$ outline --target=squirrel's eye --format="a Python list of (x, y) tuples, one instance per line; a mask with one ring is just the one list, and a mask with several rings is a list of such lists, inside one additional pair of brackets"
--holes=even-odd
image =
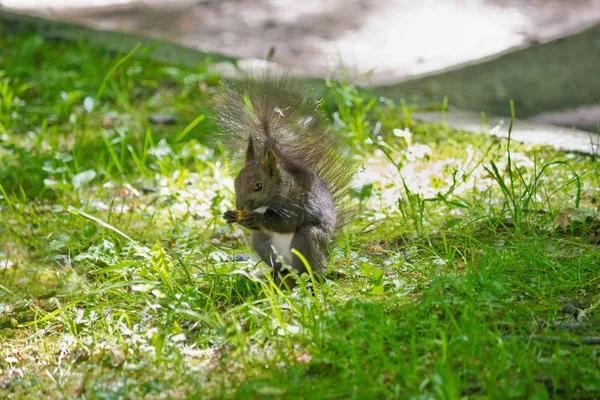
[(257, 191), (257, 192), (262, 190), (262, 184), (260, 183), (256, 183), (254, 186), (254, 190)]

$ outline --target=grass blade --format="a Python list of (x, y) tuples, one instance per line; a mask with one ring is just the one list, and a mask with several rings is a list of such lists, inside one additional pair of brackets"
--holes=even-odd
[(130, 59), (138, 50), (141, 47), (141, 43), (137, 43), (133, 49), (129, 51), (126, 55), (122, 57), (113, 65), (109, 71), (105, 76), (97, 92), (96, 97), (100, 99), (104, 92), (107, 83), (117, 69)]

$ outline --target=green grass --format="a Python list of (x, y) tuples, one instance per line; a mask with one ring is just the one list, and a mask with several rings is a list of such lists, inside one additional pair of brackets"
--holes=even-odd
[[(130, 54), (110, 54), (79, 43), (48, 42), (38, 36), (0, 34), (0, 397), (5, 398), (442, 398), (600, 398), (600, 346), (581, 343), (580, 339), (600, 336), (600, 248), (597, 244), (600, 161), (596, 158), (529, 147), (483, 135), (474, 135), (413, 121), (410, 114), (419, 105), (376, 98), (341, 82), (328, 82), (323, 107), (362, 165), (355, 192), (358, 215), (340, 235), (324, 280), (310, 297), (304, 284), (288, 293), (252, 276), (263, 267), (254, 260), (234, 261), (233, 255), (248, 254), (245, 231), (225, 225), (220, 216), (233, 203), (230, 157), (209, 141), (215, 128), (210, 111), (220, 80), (203, 64), (193, 70), (151, 61), (145, 48), (133, 48)], [(173, 115), (175, 125), (151, 125), (147, 117), (158, 112)]]

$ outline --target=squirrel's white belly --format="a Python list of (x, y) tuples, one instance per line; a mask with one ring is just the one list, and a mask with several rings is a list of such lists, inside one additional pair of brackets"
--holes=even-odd
[(291, 242), (295, 233), (271, 233), (272, 245), (275, 249), (276, 253), (283, 258), (284, 262), (291, 265), (292, 256), (291, 249)]

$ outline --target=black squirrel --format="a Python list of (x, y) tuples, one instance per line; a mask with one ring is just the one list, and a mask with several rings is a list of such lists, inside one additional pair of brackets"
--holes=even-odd
[[(356, 168), (353, 160), (341, 142), (341, 138), (331, 131), (327, 120), (314, 104), (307, 100), (300, 86), (286, 74), (270, 72), (260, 76), (248, 77), (225, 84), (217, 109), (223, 139), (231, 150), (241, 152), (245, 149), (244, 164), (235, 180), (236, 209), (224, 212), (224, 219), (229, 223), (237, 223), (251, 230), (251, 247), (274, 271), (274, 281), (281, 284), (283, 276), (281, 259), (299, 275), (308, 271), (301, 259), (290, 251), (294, 248), (305, 257), (315, 275), (323, 274), (325, 268), (329, 245), (348, 214), (348, 189)], [(284, 283), (290, 287), (295, 284), (287, 278)]]

